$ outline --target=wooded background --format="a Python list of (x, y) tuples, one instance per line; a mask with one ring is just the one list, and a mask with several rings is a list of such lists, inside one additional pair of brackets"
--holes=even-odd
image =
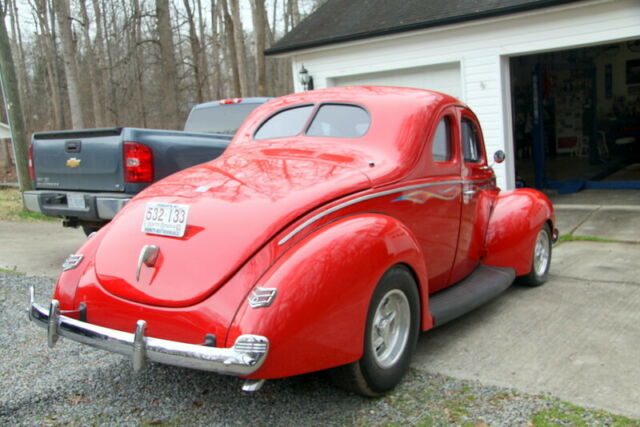
[[(181, 129), (191, 107), (196, 103), (231, 97), (278, 96), (292, 91), (292, 75), (289, 60), (264, 57), (263, 50), (296, 25), (324, 0), (0, 0), (0, 15), (6, 27), (14, 65), (27, 137), (34, 131), (123, 126)], [(4, 107), (0, 113), (0, 121), (7, 122)]]

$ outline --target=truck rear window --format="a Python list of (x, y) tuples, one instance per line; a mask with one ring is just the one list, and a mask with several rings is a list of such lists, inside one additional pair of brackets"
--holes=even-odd
[(228, 104), (216, 105), (199, 108), (192, 110), (185, 124), (184, 130), (188, 132), (198, 132), (222, 134), (234, 135), (246, 117), (256, 108), (261, 104), (257, 103), (241, 103), (239, 104)]
[(301, 133), (315, 109), (315, 114), (304, 132), (305, 136), (324, 137), (355, 138), (363, 136), (368, 131), (370, 124), (370, 117), (367, 111), (360, 106), (345, 104), (333, 104), (329, 103), (320, 105), (317, 109), (310, 105), (299, 106), (281, 111), (270, 117), (262, 124), (254, 135), (254, 139), (259, 140), (294, 136)]

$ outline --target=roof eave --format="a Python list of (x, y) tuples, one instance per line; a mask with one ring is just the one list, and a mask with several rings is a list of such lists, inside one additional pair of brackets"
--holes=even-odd
[(335, 44), (348, 42), (411, 31), (427, 29), (441, 26), (457, 24), (470, 21), (507, 15), (548, 7), (577, 2), (583, 0), (542, 0), (533, 4), (527, 4), (507, 7), (500, 9), (452, 17), (431, 21), (418, 23), (378, 30), (364, 32), (294, 44), (281, 47), (275, 46), (267, 49), (263, 52), (268, 56), (273, 55), (278, 55)]

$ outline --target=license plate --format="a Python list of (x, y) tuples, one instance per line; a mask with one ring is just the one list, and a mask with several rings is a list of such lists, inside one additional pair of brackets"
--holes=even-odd
[(83, 195), (71, 194), (67, 193), (67, 203), (69, 208), (74, 209), (84, 209), (86, 208), (85, 199)]
[(186, 229), (189, 206), (187, 205), (174, 204), (150, 202), (146, 206), (142, 227), (144, 233), (177, 237), (183, 237)]

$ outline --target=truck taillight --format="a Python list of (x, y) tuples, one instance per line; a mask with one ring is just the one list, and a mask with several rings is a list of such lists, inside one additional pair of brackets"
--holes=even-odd
[(35, 173), (35, 169), (33, 153), (33, 145), (31, 144), (29, 145), (28, 154), (28, 164), (30, 177), (31, 181), (35, 181), (36, 180)]
[(153, 153), (150, 148), (142, 144), (135, 142), (125, 142), (123, 147), (124, 159), (124, 181), (131, 183), (148, 183), (153, 181), (154, 172), (153, 161)]
[(242, 102), (242, 98), (232, 98), (228, 99), (220, 100), (219, 103), (224, 105), (240, 103)]

